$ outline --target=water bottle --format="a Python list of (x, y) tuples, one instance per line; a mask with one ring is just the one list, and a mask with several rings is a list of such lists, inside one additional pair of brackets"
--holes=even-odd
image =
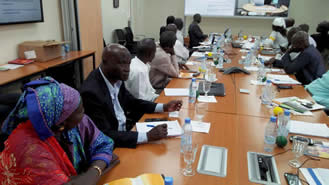
[(186, 118), (185, 121), (185, 122), (183, 126), (183, 135), (181, 137), (181, 152), (183, 152), (183, 148), (187, 145), (192, 145), (192, 127), (190, 118)]
[(263, 88), (262, 97), (261, 95), (261, 100), (262, 104), (266, 105), (270, 105), (272, 102), (272, 84), (270, 80), (267, 80), (265, 87)]
[(266, 71), (263, 59), (260, 59), (261, 63), (259, 67), (259, 69), (257, 75), (257, 81), (259, 82), (263, 82), (266, 76)]
[(216, 67), (216, 68), (220, 68), (219, 69), (223, 68), (224, 56), (224, 51), (222, 50), (221, 49), (220, 54), (218, 59), (218, 63)]
[(164, 181), (165, 183), (165, 185), (173, 185), (173, 177), (165, 177)]
[(245, 59), (244, 64), (245, 67), (249, 67), (251, 64), (251, 54), (249, 51), (248, 54), (247, 54)]
[(189, 103), (195, 103), (196, 101), (197, 86), (196, 79), (194, 78), (192, 78), (189, 89)]
[(64, 57), (66, 56), (66, 49), (64, 43), (61, 47), (61, 56)]
[(278, 135), (282, 136), (287, 137), (289, 132), (287, 128), (287, 126), (290, 120), (290, 111), (288, 110), (284, 110), (284, 114), (280, 117), (279, 118), (279, 124)]
[(267, 152), (272, 152), (275, 144), (276, 143), (277, 131), (276, 123), (277, 119), (276, 117), (272, 116), (267, 124), (265, 128), (264, 141), (264, 150)]

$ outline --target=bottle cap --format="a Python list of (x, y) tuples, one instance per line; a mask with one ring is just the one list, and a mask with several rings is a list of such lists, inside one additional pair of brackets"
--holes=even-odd
[(268, 80), (265, 82), (270, 83), (271, 83), (271, 80)]
[(185, 123), (190, 123), (191, 121), (191, 119), (189, 118), (185, 118)]
[(284, 115), (286, 116), (290, 116), (290, 111), (288, 110), (284, 110)]
[(273, 115), (270, 119), (271, 122), (276, 122), (277, 120), (278, 119), (274, 116)]
[(165, 182), (165, 185), (173, 185), (173, 177), (165, 177), (165, 181), (164, 179)]
[(192, 78), (192, 82), (196, 82), (196, 79), (194, 78)]

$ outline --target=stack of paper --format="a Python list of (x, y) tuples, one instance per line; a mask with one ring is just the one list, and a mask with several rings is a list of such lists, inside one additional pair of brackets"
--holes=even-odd
[(25, 65), (11, 64), (4, 64), (6, 65), (2, 65), (0, 66), (2, 70), (10, 70), (19, 68), (24, 66)]
[(165, 96), (189, 96), (189, 89), (187, 88), (165, 88), (164, 90)]
[(209, 123), (197, 121), (193, 121), (192, 119), (191, 123), (192, 127), (192, 131), (194, 132), (209, 133), (210, 127), (211, 124)]
[(143, 132), (145, 133), (149, 131), (153, 128), (158, 125), (165, 124), (167, 124), (168, 136), (178, 136), (182, 135), (183, 131), (178, 121), (176, 120), (174, 121), (168, 121), (150, 122), (142, 122), (136, 123), (136, 128), (137, 132)]
[(205, 55), (205, 53), (201, 52), (193, 52), (192, 56), (195, 57), (204, 57)]
[(316, 123), (312, 123), (304, 122), (300, 121), (290, 120), (288, 125), (289, 131), (290, 133), (306, 135), (311, 136), (315, 136), (329, 138), (329, 129), (326, 124)]
[(254, 43), (249, 42), (245, 43), (242, 47), (242, 49), (250, 49), (254, 47)]
[(303, 175), (306, 179), (309, 184), (312, 185), (328, 185), (329, 183), (329, 169), (317, 168), (302, 168), (300, 169)]
[(267, 79), (272, 81), (272, 83), (277, 84), (301, 84), (301, 83), (291, 78), (287, 75), (282, 75), (268, 74), (267, 77)]

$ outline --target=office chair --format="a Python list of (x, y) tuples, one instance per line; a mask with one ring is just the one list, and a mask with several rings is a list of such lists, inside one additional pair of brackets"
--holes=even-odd
[(137, 43), (138, 42), (134, 41), (134, 36), (132, 31), (130, 27), (125, 27), (124, 30), (125, 30), (126, 46), (128, 50), (129, 50), (131, 54), (136, 54), (137, 47)]
[(126, 39), (125, 35), (124, 30), (120, 29), (117, 29), (113, 32), (115, 32), (117, 39), (118, 43), (121, 45), (125, 46), (126, 44)]

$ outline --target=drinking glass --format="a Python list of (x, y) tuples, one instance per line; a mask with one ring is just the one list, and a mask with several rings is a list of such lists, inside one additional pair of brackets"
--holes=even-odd
[[(289, 161), (289, 165), (294, 168), (299, 168), (301, 164), (300, 163), (298, 160), (298, 158), (304, 155), (304, 150), (305, 152), (306, 147), (308, 144), (308, 142), (304, 140), (304, 141), (300, 139), (296, 138), (294, 138), (293, 141), (292, 152), (295, 153), (295, 157), (294, 159)], [(300, 135), (299, 137), (301, 137)]]
[(197, 102), (195, 105), (195, 112), (197, 120), (198, 121), (202, 121), (203, 118), (207, 110), (207, 108), (208, 104), (206, 103)]
[(206, 79), (206, 80), (203, 81), (203, 91), (205, 92), (205, 96), (208, 97), (208, 92), (210, 91), (211, 87), (211, 81), (210, 81)]
[(183, 150), (184, 160), (186, 164), (186, 166), (183, 170), (183, 175), (186, 176), (191, 176), (195, 175), (195, 173), (192, 168), (192, 165), (195, 160), (196, 155), (198, 148), (198, 144), (193, 144), (191, 145), (185, 145), (183, 146)]

